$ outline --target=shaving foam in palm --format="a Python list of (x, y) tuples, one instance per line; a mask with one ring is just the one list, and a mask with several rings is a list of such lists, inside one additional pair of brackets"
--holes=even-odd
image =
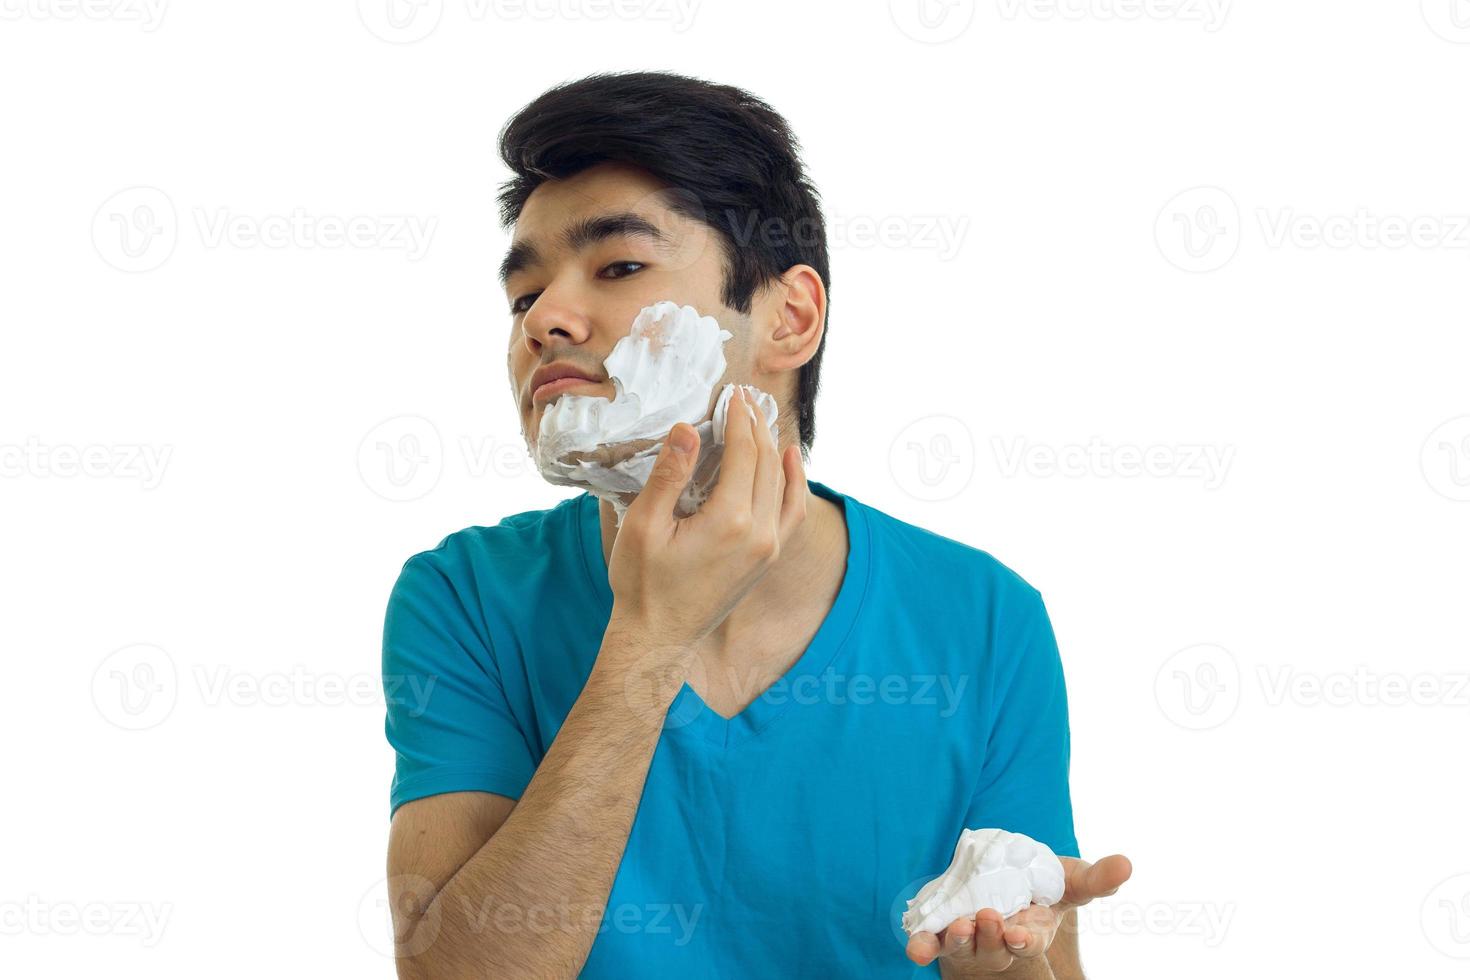
[[(627, 508), (646, 484), (668, 433), (677, 422), (693, 425), (701, 438), (692, 478), (682, 491), (674, 511), (678, 518), (694, 514), (716, 485), (723, 452), (726, 411), (736, 385), (725, 384), (711, 413), (710, 396), (727, 367), (722, 345), (734, 336), (710, 316), (701, 316), (695, 308), (664, 300), (640, 311), (627, 336), (617, 342), (604, 363), (615, 390), (614, 397), (562, 394), (544, 410), (532, 455), (544, 479), (554, 484), (579, 487), (612, 504), (620, 527)], [(773, 396), (747, 385), (747, 398), (758, 406), (775, 440), (778, 408)]]

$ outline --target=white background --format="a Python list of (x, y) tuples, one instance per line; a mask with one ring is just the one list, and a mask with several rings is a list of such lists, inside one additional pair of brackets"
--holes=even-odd
[[(0, 0), (0, 283), (0, 583), (6, 656), (4, 833), (0, 838), (0, 970), (10, 977), (391, 976), (381, 898), (391, 768), (378, 675), (383, 605), (403, 560), (453, 532), (563, 497), (528, 468), (503, 370), (508, 322), (493, 273), (507, 243), (495, 213), (498, 127), (548, 85), (603, 68), (671, 68), (750, 88), (790, 119), (824, 199), (833, 251), (830, 336), (810, 475), (892, 515), (990, 551), (1042, 589), (1061, 643), (1071, 696), (1076, 829), (1086, 857), (1125, 852), (1137, 871), (1119, 895), (1084, 911), (1083, 957), (1092, 977), (1462, 976), (1470, 962), (1470, 848), (1465, 833), (1470, 512), (1470, 196), (1466, 192), (1470, 6), (1464, 0), (1224, 3), (1220, 0), (970, 0), (823, 5), (637, 0), (620, 7), (429, 0), (394, 27), (385, 4)], [(332, 226), (353, 219), (361, 239), (333, 245)]]

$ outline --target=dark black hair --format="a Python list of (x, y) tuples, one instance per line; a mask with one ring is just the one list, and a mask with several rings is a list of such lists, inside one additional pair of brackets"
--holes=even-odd
[[(566, 179), (600, 162), (617, 161), (646, 169), (674, 191), (668, 207), (704, 223), (716, 233), (726, 257), (721, 302), (744, 315), (751, 312), (754, 294), (795, 264), (807, 264), (817, 271), (830, 300), (830, 277), (825, 225), (818, 193), (805, 174), (798, 143), (785, 120), (766, 103), (742, 89), (669, 72), (598, 73), (551, 88), (521, 109), (500, 131), (499, 154), (515, 176), (500, 187), (499, 199), (502, 224), (513, 226), (531, 193), (547, 179)], [(798, 370), (796, 409), (801, 449), (808, 454), (815, 435), (815, 403), (826, 334), (824, 321), (822, 339), (811, 359)]]

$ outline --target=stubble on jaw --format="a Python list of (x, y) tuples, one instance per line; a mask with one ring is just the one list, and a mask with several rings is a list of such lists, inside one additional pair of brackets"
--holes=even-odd
[(664, 441), (664, 437), (632, 440), (599, 446), (591, 450), (571, 452), (563, 455), (559, 462), (570, 464), (581, 463), (592, 463), (609, 468), (631, 457)]

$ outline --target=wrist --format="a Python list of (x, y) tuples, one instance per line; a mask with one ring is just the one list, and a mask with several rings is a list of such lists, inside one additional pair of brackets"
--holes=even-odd
[(988, 971), (976, 972), (971, 964), (943, 957), (939, 960), (941, 976), (946, 980), (1056, 980), (1046, 955), (1025, 959), (1014, 959), (1008, 968), (1000, 972)]
[(660, 723), (687, 678), (689, 666), (689, 651), (640, 619), (615, 616), (608, 624), (589, 682), (614, 693), (641, 713), (656, 716)]
[(689, 650), (693, 644), (681, 641), (665, 622), (647, 614), (622, 607), (615, 603), (604, 633), (603, 652), (633, 662), (656, 660), (664, 662), (680, 659), (680, 655)]

